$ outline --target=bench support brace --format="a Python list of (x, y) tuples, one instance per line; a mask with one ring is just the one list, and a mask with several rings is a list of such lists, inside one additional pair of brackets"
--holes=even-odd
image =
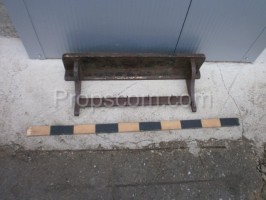
[(79, 101), (81, 93), (81, 75), (80, 68), (78, 60), (77, 59), (74, 63), (74, 72), (75, 88), (75, 99), (74, 114), (75, 116), (79, 116), (80, 110), (80, 105)]
[(193, 59), (191, 59), (191, 71), (190, 78), (188, 79), (186, 79), (187, 86), (189, 97), (190, 95), (190, 101), (192, 112), (196, 112), (197, 108), (196, 109), (195, 94), (195, 85), (196, 71), (196, 67), (195, 60)]

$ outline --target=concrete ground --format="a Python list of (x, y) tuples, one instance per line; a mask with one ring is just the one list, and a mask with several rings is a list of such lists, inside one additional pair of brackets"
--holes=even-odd
[(175, 148), (171, 147), (166, 148), (141, 150), (82, 151), (27, 151), (6, 153), (0, 152), (0, 199), (18, 199), (22, 200), (35, 199), (41, 200), (54, 199), (134, 199), (189, 199), (218, 199), (230, 200), (239, 199), (263, 199), (261, 192), (262, 183), (260, 174), (256, 169), (256, 160), (252, 151), (252, 146), (246, 141), (227, 141), (219, 142), (200, 143), (201, 150), (197, 158), (189, 152), (187, 146), (181, 142), (174, 143)]
[[(144, 199), (157, 197), (163, 199), (262, 199), (266, 190), (262, 180), (266, 180), (266, 160), (263, 153), (266, 140), (266, 67), (266, 49), (253, 64), (209, 62), (203, 65), (201, 69), (202, 78), (196, 81), (196, 88), (198, 109), (197, 113), (192, 113), (189, 107), (173, 107), (169, 106), (153, 107), (110, 108), (82, 109), (79, 117), (73, 117), (72, 96), (74, 92), (74, 82), (64, 82), (64, 68), (61, 60), (30, 60), (7, 15), (4, 6), (0, 0), (0, 153), (0, 199), (53, 199), (60, 196), (70, 199), (76, 194), (81, 198), (91, 194), (90, 199), (124, 199), (130, 198)], [(42, 125), (154, 121), (184, 119), (220, 118), (221, 117), (240, 117), (241, 127), (133, 133), (45, 137), (26, 137), (26, 129), (31, 125)], [(186, 93), (185, 81), (97, 81), (83, 83), (83, 93), (92, 96), (136, 96), (159, 95), (178, 95)]]
[[(236, 140), (244, 137), (253, 141), (260, 147), (266, 141), (266, 78), (266, 49), (253, 64), (210, 62), (204, 64), (201, 69), (202, 78), (196, 81), (196, 91), (198, 111), (193, 114), (189, 107), (176, 106), (111, 108), (82, 109), (80, 117), (73, 117), (72, 97), (74, 93), (74, 83), (64, 81), (64, 68), (61, 60), (30, 60), (19, 38), (15, 38), (16, 34), (0, 0), (0, 30), (0, 67), (1, 71), (0, 88), (0, 126), (1, 130), (0, 137), (0, 145), (16, 145), (28, 150), (42, 149), (47, 150), (91, 149), (102, 148), (106, 149), (121, 148), (139, 149), (150, 145), (157, 146), (162, 142), (185, 141), (196, 148), (197, 144), (196, 140), (203, 141), (211, 139), (227, 139)], [(26, 130), (29, 126), (36, 125), (75, 124), (152, 121), (184, 119), (220, 118), (218, 117), (240, 117), (241, 127), (213, 129), (186, 130), (138, 133), (114, 134), (76, 136), (44, 137), (32, 138), (26, 137)], [(97, 81), (83, 82), (83, 94), (91, 96), (131, 96), (164, 95), (178, 95), (187, 93), (184, 81), (152, 81)]]
[[(0, 37), (0, 66), (1, 70), (0, 89), (0, 105), (1, 111), (0, 125), (1, 129), (0, 138), (0, 145), (17, 145), (27, 149), (61, 150), (72, 149), (90, 149), (103, 148), (107, 149), (124, 148), (138, 149), (151, 145), (158, 145), (162, 142), (181, 141), (186, 141), (193, 146), (197, 146), (195, 140), (204, 141), (212, 138), (219, 139), (228, 139), (235, 140), (244, 137), (253, 141), (259, 146), (266, 142), (266, 117), (265, 113), (266, 105), (266, 81), (265, 77), (266, 51), (262, 53), (255, 63), (250, 64), (232, 63), (205, 63), (201, 68), (202, 78), (196, 81), (196, 94), (199, 98), (197, 113), (192, 113), (189, 107), (176, 106), (111, 108), (82, 109), (79, 117), (73, 117), (73, 106), (71, 102), (74, 91), (74, 83), (64, 81), (64, 68), (61, 60), (30, 60), (19, 38), (12, 38)], [(152, 121), (184, 119), (220, 118), (218, 117), (240, 117), (241, 127), (212, 129), (184, 130), (140, 133), (113, 134), (73, 136), (47, 137), (30, 138), (26, 137), (26, 130), (29, 126), (38, 125), (101, 123)], [(170, 95), (186, 94), (185, 81), (99, 81), (83, 82), (83, 93), (93, 96), (121, 96)]]

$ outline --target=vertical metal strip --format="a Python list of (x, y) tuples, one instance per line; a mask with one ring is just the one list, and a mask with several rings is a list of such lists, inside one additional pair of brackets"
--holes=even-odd
[(42, 53), (38, 55), (39, 60), (40, 59), (44, 59), (46, 58), (44, 52), (44, 51), (39, 38), (35, 28), (34, 24), (32, 20), (32, 18), (29, 11), (27, 4), (25, 0), (22, 0), (23, 2), (28, 15), (28, 17), (32, 26), (32, 28), (35, 34), (40, 47)]
[(187, 12), (183, 22), (182, 27), (177, 40), (173, 54), (175, 54), (175, 53), (177, 49), (178, 44), (182, 33), (183, 31), (184, 26), (189, 12), (192, 2), (192, 0), (190, 0), (190, 4), (189, 4)]

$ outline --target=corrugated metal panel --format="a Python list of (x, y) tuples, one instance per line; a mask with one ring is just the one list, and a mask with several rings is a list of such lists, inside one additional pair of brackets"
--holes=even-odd
[(44, 0), (25, 0), (26, 6), (43, 49), (47, 58), (60, 58), (64, 52), (108, 51), (112, 51), (119, 52), (123, 51), (130, 52), (159, 52), (174, 53), (176, 42), (186, 15), (190, 0), (169, 0), (165, 1), (159, 0), (87, 0)]
[(110, 51), (115, 52), (152, 52), (171, 53), (176, 52), (205, 53), (208, 61), (241, 61), (248, 62), (253, 61), (266, 46), (266, 0), (237, 0), (233, 1), (227, 0), (157, 0), (58, 0), (48, 0), (44, 1), (38, 0), (5, 0), (10, 15), (31, 58), (61, 58), (62, 54), (66, 52)]
[[(246, 53), (252, 46), (265, 27), (266, 23), (266, 0), (237, 0), (233, 1), (229, 0), (193, 0), (179, 41), (177, 47), (176, 52), (192, 52), (205, 53), (207, 57), (207, 60), (216, 61), (243, 61), (242, 59)], [(253, 56), (249, 59), (244, 61), (253, 61), (256, 57)], [(262, 46), (266, 47), (265, 40)]]

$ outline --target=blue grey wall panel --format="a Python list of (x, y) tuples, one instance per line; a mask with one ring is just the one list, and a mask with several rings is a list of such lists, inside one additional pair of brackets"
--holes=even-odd
[(108, 51), (123, 52), (158, 52), (173, 53), (179, 35), (189, 6), (190, 0), (168, 0), (166, 1), (158, 0), (68, 0), (25, 0), (25, 3), (42, 47), (47, 58), (60, 58), (64, 52)]
[(10, 16), (20, 37), (21, 38), (28, 53), (30, 57), (31, 58), (45, 59), (45, 56), (37, 35), (34, 28), (30, 17), (27, 9), (25, 5), (23, 0), (18, 0), (20, 1), (14, 0), (6, 0), (5, 2), (5, 6), (6, 6), (9, 12), (9, 16)]
[[(176, 52), (190, 52), (205, 53), (209, 61), (254, 61), (255, 57), (254, 56), (244, 59), (246, 52), (250, 49), (265, 27), (266, 25), (266, 0), (193, 0), (179, 41), (177, 47)], [(262, 46), (266, 47), (266, 43), (262, 44)]]
[(5, 0), (9, 13), (22, 40), (31, 58), (61, 58), (62, 54), (68, 52), (84, 52), (93, 51), (116, 52), (149, 52), (172, 53), (205, 53), (208, 61), (235, 61), (252, 62), (266, 46), (266, 0), (150, 0), (36, 0)]

